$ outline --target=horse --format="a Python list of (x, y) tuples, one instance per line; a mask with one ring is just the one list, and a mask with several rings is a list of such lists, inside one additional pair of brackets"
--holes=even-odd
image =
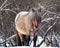
[(29, 37), (32, 36), (33, 36), (34, 45), (32, 45), (36, 47), (36, 42), (38, 34), (39, 26), (41, 22), (41, 18), (40, 14), (41, 12), (41, 8), (34, 8), (36, 7), (32, 8), (28, 11), (22, 11), (17, 14), (15, 18), (15, 25), (20, 41), (21, 39), (20, 45), (24, 45), (29, 46), (29, 42), (31, 38)]

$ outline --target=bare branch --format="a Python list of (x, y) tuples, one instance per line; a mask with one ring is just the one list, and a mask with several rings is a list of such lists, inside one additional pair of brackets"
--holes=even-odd
[(5, 0), (3, 4), (2, 4), (0, 8), (4, 8), (3, 7), (7, 2), (9, 0)]
[(5, 11), (9, 11), (14, 13), (17, 14), (15, 11), (8, 9), (2, 9)]
[(12, 4), (10, 3), (8, 4), (6, 4), (3, 8), (3, 9), (8, 6)]
[(60, 14), (58, 14), (54, 12), (49, 11), (48, 9), (46, 10), (45, 9), (42, 11), (46, 11), (45, 14), (43, 15), (44, 17), (47, 13), (54, 14), (60, 16)]
[(42, 18), (47, 14), (47, 10), (42, 16)]
[(48, 20), (60, 19), (60, 17), (56, 16), (58, 17), (51, 17), (43, 19), (41, 22), (45, 22), (43, 21), (48, 22), (50, 21)]
[(49, 13), (54, 14), (60, 16), (60, 14), (54, 13), (56, 12), (46, 11)]
[(45, 40), (46, 35), (47, 37), (48, 32), (56, 23), (55, 21), (54, 24), (48, 28), (44, 36), (44, 38), (41, 42), (41, 43), (37, 45), (37, 47), (41, 46), (41, 45)]
[[(5, 40), (8, 41), (17, 36), (17, 34), (15, 34), (10, 37)], [(3, 44), (5, 41), (4, 39)]]
[(49, 9), (45, 10), (44, 6), (43, 8), (42, 6), (43, 10), (43, 11), (47, 11), (42, 15), (42, 18), (48, 13), (60, 16), (60, 14), (58, 14), (54, 12), (49, 11)]

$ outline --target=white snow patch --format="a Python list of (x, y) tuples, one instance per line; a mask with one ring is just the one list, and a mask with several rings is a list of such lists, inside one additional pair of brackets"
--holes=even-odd
[[(41, 36), (38, 36), (36, 43), (36, 45), (40, 44), (43, 39)], [(40, 48), (44, 48), (47, 47), (46, 43), (44, 41), (41, 46), (40, 47)], [(33, 47), (33, 40), (30, 46), (31, 47)]]

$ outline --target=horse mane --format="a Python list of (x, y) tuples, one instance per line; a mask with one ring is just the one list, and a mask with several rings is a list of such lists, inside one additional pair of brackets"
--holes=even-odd
[[(28, 13), (28, 21), (30, 28), (32, 25), (31, 19), (32, 21), (32, 19), (36, 19), (38, 21), (36, 22), (41, 22), (41, 16), (37, 16), (36, 12), (35, 14), (36, 11), (34, 11), (34, 8), (31, 8)], [(35, 9), (37, 9), (36, 7)], [(33, 10), (32, 11), (32, 9), (33, 9)]]

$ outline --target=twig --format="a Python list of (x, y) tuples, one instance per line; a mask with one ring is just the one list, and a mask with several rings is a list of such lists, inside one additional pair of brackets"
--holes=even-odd
[(42, 16), (42, 18), (47, 14), (47, 10)]
[[(60, 16), (60, 14), (58, 14), (54, 12), (52, 12), (48, 10), (46, 11), (47, 10), (43, 10), (47, 12), (44, 14), (48, 13), (53, 14)], [(44, 16), (44, 15), (43, 14), (43, 16)]]
[(9, 0), (5, 0), (3, 4), (2, 4), (0, 8), (4, 8), (3, 7), (7, 2)]
[(60, 16), (60, 14), (54, 13), (56, 12), (46, 11), (49, 13), (54, 14)]
[(43, 39), (40, 44), (37, 45), (37, 47), (41, 46), (41, 45), (45, 40), (45, 38), (49, 32), (48, 32), (56, 23), (55, 21), (54, 24), (48, 28), (45, 34)]
[(2, 17), (0, 17), (2, 22), (1, 23), (2, 27), (1, 28), (4, 36), (5, 42), (5, 47), (6, 45), (6, 34), (4, 28), (5, 30), (4, 23), (2, 13), (1, 11), (0, 16)]
[(60, 14), (58, 14), (54, 12), (49, 11), (49, 7), (47, 10), (43, 7), (45, 6), (40, 5), (40, 2), (39, 5), (42, 9), (43, 11), (47, 11), (43, 14), (42, 18), (43, 17), (48, 13), (54, 14), (60, 16)]
[(47, 10), (44, 9), (42, 10), (46, 12), (42, 15), (42, 19), (47, 13), (54, 14), (60, 16), (60, 14), (58, 14), (54, 12), (52, 12), (47, 9)]
[(2, 9), (5, 11), (9, 11), (14, 13), (16, 14), (18, 13), (14, 11), (9, 9)]
[(41, 22), (45, 22), (43, 21), (48, 22), (50, 20), (60, 19), (60, 17), (48, 17), (50, 18), (46, 18), (41, 21)]
[[(16, 34), (15, 34), (10, 37), (5, 40), (8, 41), (15, 37), (16, 36), (18, 35)], [(3, 44), (5, 41), (4, 39)]]
[(12, 4), (13, 3), (8, 3), (10, 4), (6, 4), (3, 8), (3, 9), (8, 6)]

